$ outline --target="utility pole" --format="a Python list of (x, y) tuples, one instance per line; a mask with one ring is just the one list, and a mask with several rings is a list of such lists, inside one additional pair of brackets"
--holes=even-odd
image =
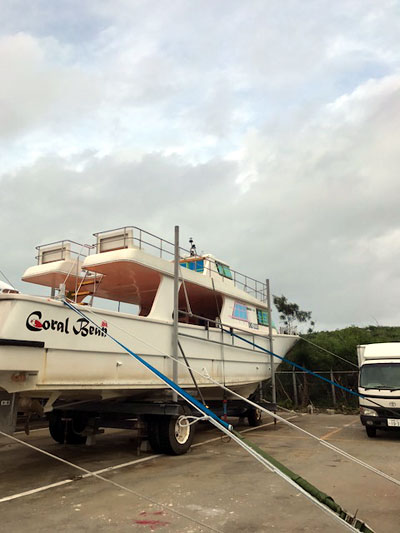
[[(270, 352), (273, 352), (273, 347), (272, 324), (271, 301), (270, 287), (270, 283), (268, 278), (266, 281), (267, 296), (268, 314), (269, 336), (269, 340)], [(275, 375), (274, 360), (274, 356), (270, 354), (271, 375), (272, 395), (272, 403), (276, 404), (276, 388)]]

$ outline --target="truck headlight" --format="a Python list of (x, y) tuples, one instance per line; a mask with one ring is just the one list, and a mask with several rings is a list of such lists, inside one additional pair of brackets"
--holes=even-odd
[(360, 407), (360, 414), (365, 416), (369, 416), (376, 417), (378, 416), (377, 412), (373, 409), (370, 408)]

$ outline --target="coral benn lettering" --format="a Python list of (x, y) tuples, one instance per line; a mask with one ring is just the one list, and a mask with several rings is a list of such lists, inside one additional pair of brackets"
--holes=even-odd
[(76, 335), (80, 335), (84, 337), (93, 335), (98, 336), (105, 337), (107, 333), (107, 322), (103, 321), (101, 328), (91, 325), (87, 319), (83, 318), (77, 319), (75, 323), (70, 328), (70, 318), (68, 317), (63, 321), (51, 319), (42, 320), (42, 313), (39, 311), (34, 311), (27, 317), (26, 324), (27, 329), (31, 331), (38, 331), (49, 330), (61, 333), (70, 334), (70, 332)]

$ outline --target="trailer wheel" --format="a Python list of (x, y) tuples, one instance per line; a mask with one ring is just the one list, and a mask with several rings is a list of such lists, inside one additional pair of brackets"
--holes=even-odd
[(163, 452), (170, 455), (180, 455), (186, 453), (190, 447), (192, 443), (194, 435), (194, 424), (189, 424), (188, 418), (182, 415), (177, 417), (173, 416), (162, 416), (159, 427), (159, 435), (161, 447)]
[(368, 437), (372, 438), (376, 437), (376, 428), (372, 426), (368, 426), (367, 424), (366, 428), (366, 432)]
[(71, 420), (65, 420), (61, 412), (54, 412), (50, 414), (49, 421), (49, 428), (50, 434), (55, 441), (62, 444), (66, 443), (76, 445), (85, 443), (87, 439), (87, 436), (81, 434), (84, 430), (87, 424), (86, 417), (76, 413), (68, 417)]
[(159, 428), (161, 416), (154, 415), (150, 415), (146, 417), (147, 424), (148, 438), (151, 447), (154, 452), (159, 453), (163, 453), (160, 442), (160, 437)]
[(165, 416), (154, 416), (148, 417), (148, 437), (152, 448), (155, 452), (173, 455), (180, 455), (186, 453), (190, 447), (192, 443), (194, 435), (194, 425), (189, 423), (186, 417), (182, 415), (177, 417), (164, 415)]
[(253, 408), (248, 411), (247, 416), (248, 421), (249, 425), (253, 427), (257, 427), (261, 425), (262, 423), (262, 413), (261, 409)]
[(52, 438), (57, 442), (61, 444), (65, 443), (66, 431), (66, 426), (65, 421), (62, 420), (60, 414), (52, 413), (49, 416), (49, 431)]

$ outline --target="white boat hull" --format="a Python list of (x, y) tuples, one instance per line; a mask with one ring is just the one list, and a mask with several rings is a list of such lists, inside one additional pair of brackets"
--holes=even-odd
[[(173, 362), (169, 356), (172, 351), (173, 329), (172, 320), (169, 322), (82, 306), (78, 307), (100, 327), (95, 327), (62, 303), (54, 300), (18, 294), (0, 296), (0, 390), (32, 397), (48, 398), (57, 393), (59, 398), (110, 398), (116, 396), (135, 396), (139, 398), (153, 399), (165, 393), (166, 385), (144, 366), (106, 335), (106, 331), (171, 379)], [(184, 324), (179, 324), (179, 340), (191, 367), (206, 399), (221, 398), (222, 392), (206, 375), (247, 397), (255, 390), (259, 382), (268, 379), (271, 375), (270, 356), (218, 328), (207, 328)], [(273, 335), (273, 352), (283, 357), (299, 337), (292, 335)], [(180, 358), (178, 384), (188, 390), (194, 389), (193, 382), (181, 356)], [(262, 334), (243, 332), (241, 336), (269, 350), (269, 339)], [(275, 358), (275, 366), (281, 362)]]

